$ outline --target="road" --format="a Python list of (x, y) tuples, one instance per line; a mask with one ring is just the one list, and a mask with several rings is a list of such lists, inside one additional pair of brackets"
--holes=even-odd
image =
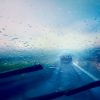
[[(30, 98), (37, 96), (43, 95), (49, 93), (50, 93), (61, 90), (69, 89), (73, 89), (77, 87), (81, 86), (94, 81), (98, 80), (98, 78), (97, 78), (83, 69), (79, 66), (74, 63), (69, 64), (65, 64), (59, 63), (60, 64), (56, 64), (56, 66), (50, 66), (49, 64), (49, 67), (44, 67), (44, 70), (39, 71), (32, 73), (34, 72), (27, 74), (23, 74), (18, 76), (10, 77), (5, 79), (1, 79), (0, 82), (0, 98), (3, 100), (28, 100)], [(98, 90), (100, 93), (100, 88), (98, 89), (93, 89), (74, 95), (69, 97), (65, 96), (59, 98), (53, 100), (99, 100), (100, 98), (99, 94), (98, 96)]]

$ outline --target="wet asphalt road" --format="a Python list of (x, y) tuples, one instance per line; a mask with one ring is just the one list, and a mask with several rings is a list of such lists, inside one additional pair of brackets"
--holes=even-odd
[[(87, 75), (76, 67), (74, 64), (56, 64), (56, 66), (49, 66), (48, 68), (44, 67), (44, 69), (39, 71), (26, 74), (24, 74), (17, 76), (7, 78), (3, 79), (0, 80), (0, 100), (28, 100), (30, 98), (37, 96), (43, 95), (49, 93), (50, 93), (61, 90), (69, 89), (73, 89), (77, 87), (81, 86), (94, 81), (94, 80)], [(98, 92), (99, 90), (100, 92), (100, 87), (99, 89), (97, 88), (98, 89), (93, 89), (74, 95), (69, 97), (65, 96), (59, 98), (53, 100), (97, 100), (99, 99)]]

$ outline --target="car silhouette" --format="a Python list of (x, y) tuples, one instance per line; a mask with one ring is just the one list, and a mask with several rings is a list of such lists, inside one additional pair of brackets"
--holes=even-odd
[(72, 63), (72, 56), (70, 55), (64, 55), (60, 56), (60, 62), (63, 64), (68, 64)]

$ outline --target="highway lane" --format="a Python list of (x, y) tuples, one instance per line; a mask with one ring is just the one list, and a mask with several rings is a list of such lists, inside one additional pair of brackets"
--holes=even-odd
[[(54, 72), (51, 78), (45, 83), (41, 84), (38, 88), (38, 89), (35, 90), (34, 88), (28, 91), (27, 91), (26, 95), (29, 97), (33, 96), (34, 93), (34, 96), (42, 95), (46, 93), (50, 93), (52, 92), (61, 90), (66, 89), (73, 89), (73, 88), (81, 86), (87, 83), (92, 82), (92, 81), (89, 77), (85, 75), (86, 79), (89, 79), (87, 80), (82, 79), (82, 76), (79, 75), (76, 70), (74, 65), (72, 64), (60, 64), (55, 68), (57, 68)], [(88, 92), (86, 91), (85, 93), (81, 93), (78, 95), (73, 96), (69, 97), (63, 97), (58, 99), (63, 100), (67, 100), (65, 99), (70, 100), (85, 100), (83, 99), (88, 100), (93, 100), (93, 98), (91, 93), (89, 90)], [(39, 90), (43, 90), (42, 92)]]
[[(19, 76), (13, 77), (6, 79), (3, 80), (3, 83), (1, 79), (0, 82), (0, 94), (2, 94), (1, 98), (5, 99), (9, 98), (11, 100), (20, 100), (29, 99), (29, 98), (42, 95), (56, 91), (62, 90), (65, 89), (72, 89), (94, 81), (94, 80), (81, 70), (75, 66), (75, 65), (71, 63), (72, 64), (66, 64), (58, 63), (60, 64), (56, 64), (56, 66), (49, 66), (48, 68), (44, 68), (44, 70), (32, 73), (25, 75), (24, 74)], [(90, 100), (95, 100), (94, 90), (92, 91), (88, 91), (81, 93), (78, 94), (73, 96), (68, 97), (64, 96), (60, 98), (56, 99), (57, 100)]]

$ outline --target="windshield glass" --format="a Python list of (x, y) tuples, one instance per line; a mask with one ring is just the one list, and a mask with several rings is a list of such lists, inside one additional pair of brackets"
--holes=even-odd
[[(69, 0), (0, 0), (0, 75), (9, 71), (13, 71), (31, 67), (35, 65), (40, 65), (44, 68), (38, 71), (16, 75), (13, 74), (11, 77), (0, 78), (0, 94), (3, 94), (0, 98), (4, 98), (13, 100), (25, 99), (29, 99), (33, 97), (42, 95), (62, 90), (73, 89), (87, 84), (93, 82), (100, 80), (100, 0), (75, 0), (77, 1)], [(94, 98), (100, 98), (98, 94), (98, 88), (93, 90), (89, 91), (73, 96), (69, 97), (61, 97), (56, 100), (66, 100), (66, 98), (69, 100), (91, 100)]]

